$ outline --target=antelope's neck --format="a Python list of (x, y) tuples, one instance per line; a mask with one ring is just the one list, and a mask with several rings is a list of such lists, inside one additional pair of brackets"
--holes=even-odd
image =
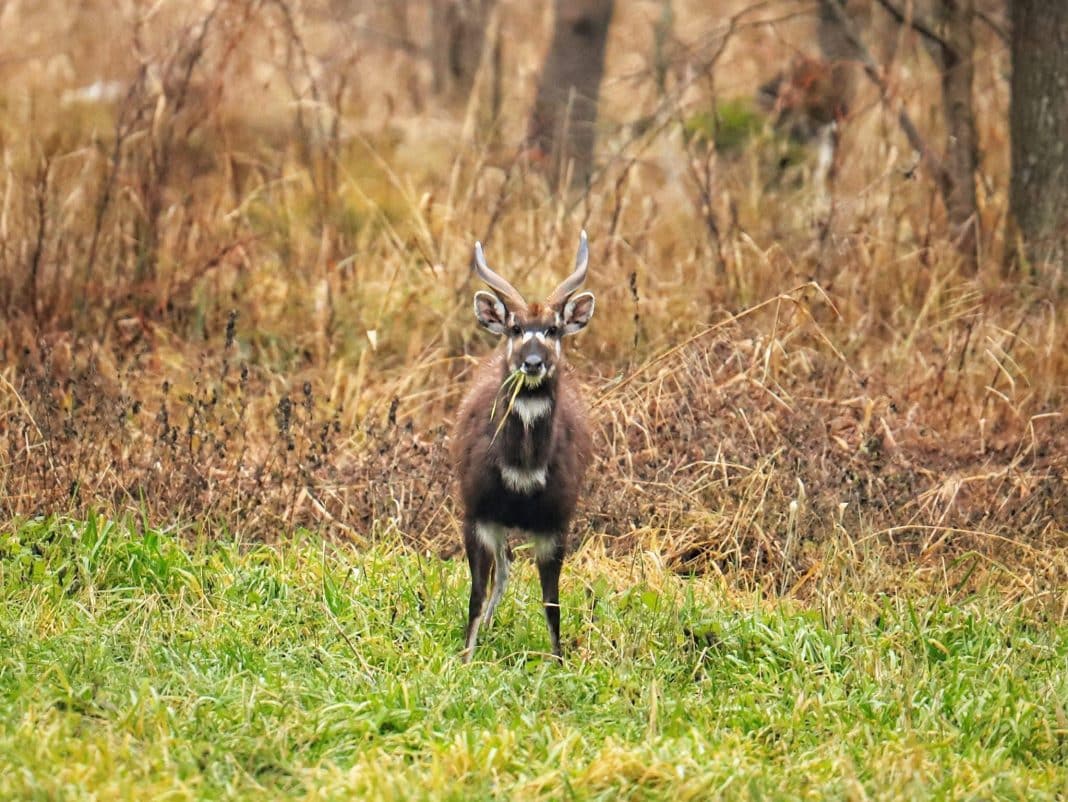
[(500, 462), (503, 469), (507, 467), (529, 471), (544, 468), (548, 464), (552, 443), (552, 429), (556, 403), (556, 379), (548, 379), (537, 388), (521, 392), (515, 400), (501, 433)]

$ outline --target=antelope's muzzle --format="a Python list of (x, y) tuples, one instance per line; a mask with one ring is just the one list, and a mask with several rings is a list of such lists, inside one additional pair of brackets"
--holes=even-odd
[(542, 356), (536, 353), (530, 353), (525, 356), (522, 366), (522, 371), (529, 376), (539, 376), (546, 370)]

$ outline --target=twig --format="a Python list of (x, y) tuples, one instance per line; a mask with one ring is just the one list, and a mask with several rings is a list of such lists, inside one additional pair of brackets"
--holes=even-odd
[[(823, 0), (824, 4), (831, 12), (847, 38), (858, 54), (866, 75), (880, 89), (881, 99), (885, 104), (891, 95), (890, 88), (880, 72), (878, 65), (849, 19), (839, 5), (832, 0)], [(905, 108), (903, 106), (898, 109), (898, 118), (899, 124), (910, 144), (921, 155), (921, 160), (933, 174), (940, 187), (950, 186), (950, 180), (947, 172), (940, 159), (926, 144)]]
[(906, 15), (889, 0), (876, 0), (899, 24), (908, 26), (944, 50), (949, 48), (947, 41), (934, 31), (932, 27), (922, 19), (917, 18), (913, 9)]
[(1009, 33), (1004, 26), (984, 11), (976, 9), (975, 14), (983, 23), (987, 25), (1002, 42), (1007, 45), (1011, 42)]

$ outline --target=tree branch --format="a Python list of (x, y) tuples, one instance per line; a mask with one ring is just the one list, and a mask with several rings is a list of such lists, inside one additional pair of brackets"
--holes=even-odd
[(987, 13), (979, 9), (975, 9), (976, 16), (994, 32), (994, 34), (1006, 44), (1010, 44), (1010, 37), (1004, 26)]
[(901, 25), (907, 25), (927, 39), (941, 48), (946, 49), (950, 48), (947, 41), (934, 31), (931, 25), (911, 14), (907, 16), (889, 0), (875, 0), (881, 6)]
[[(842, 8), (836, 0), (822, 0), (823, 5), (829, 9), (858, 55), (866, 75), (879, 88), (882, 100), (886, 102), (890, 95), (889, 88), (881, 73), (878, 65)], [(919, 153), (922, 161), (932, 173), (941, 189), (949, 185), (949, 176), (939, 157), (926, 144), (905, 108), (901, 106), (897, 113), (899, 124), (913, 149)]]

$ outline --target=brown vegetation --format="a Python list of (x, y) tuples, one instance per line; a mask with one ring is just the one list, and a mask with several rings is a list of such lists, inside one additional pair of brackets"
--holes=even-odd
[[(659, 7), (624, 3), (610, 31), (595, 175), (588, 193), (558, 197), (516, 151), (534, 94), (549, 21), (522, 6), (501, 9), (501, 118), (484, 126), (477, 93), (462, 116), (428, 102), (429, 60), (413, 43), (375, 35), (375, 17), (359, 3), (252, 0), (153, 4), (67, 3), (0, 4), (2, 98), (0, 200), (0, 518), (97, 507), (268, 539), (301, 525), (359, 540), (393, 529), (412, 542), (447, 552), (460, 547), (446, 450), (446, 428), (476, 359), (490, 348), (471, 320), (471, 244), (482, 238), (518, 285), (549, 288), (567, 270), (579, 227), (589, 229), (598, 317), (571, 353), (593, 407), (599, 460), (576, 532), (611, 537), (612, 548), (654, 548), (681, 570), (721, 570), (778, 590), (799, 591), (819, 578), (859, 572), (871, 557), (969, 576), (976, 563), (997, 566), (1028, 594), (1065, 582), (1068, 510), (1067, 301), (1048, 285), (1000, 275), (1008, 181), (1006, 49), (986, 28), (976, 27), (975, 100), (980, 151), (978, 272), (958, 255), (938, 190), (898, 127), (897, 109), (934, 121), (940, 78), (913, 35), (900, 33), (882, 97), (858, 83), (830, 165), (821, 165), (819, 148), (790, 140), (746, 104), (792, 55), (803, 56), (816, 18), (810, 4), (676, 3), (673, 33), (649, 40)], [(415, 10), (410, 21), (415, 36), (428, 25)]]

